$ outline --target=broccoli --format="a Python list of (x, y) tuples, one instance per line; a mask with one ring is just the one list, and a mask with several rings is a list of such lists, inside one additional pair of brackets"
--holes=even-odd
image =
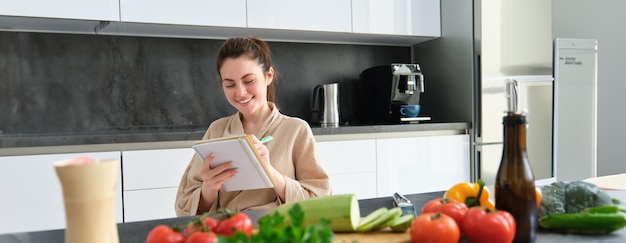
[(569, 213), (577, 213), (589, 207), (612, 205), (612, 198), (605, 192), (597, 188), (597, 185), (582, 181), (566, 181), (562, 182), (555, 182), (542, 188), (542, 201), (538, 213), (538, 217), (554, 214)]
[(568, 183), (562, 182), (555, 182), (550, 185), (545, 186), (541, 188), (542, 193), (542, 198), (540, 207), (538, 211), (538, 218), (545, 215), (566, 213), (565, 204), (565, 188)]

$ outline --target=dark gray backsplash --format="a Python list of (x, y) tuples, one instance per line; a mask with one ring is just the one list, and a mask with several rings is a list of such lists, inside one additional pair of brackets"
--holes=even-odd
[[(71, 134), (174, 130), (204, 130), (215, 119), (236, 112), (225, 99), (217, 79), (215, 64), (215, 53), (224, 40), (158, 38), (32, 33), (0, 32), (0, 135)], [(310, 121), (310, 111), (312, 92), (315, 85), (339, 81), (341, 87), (342, 115), (343, 122), (350, 121), (355, 102), (355, 87), (360, 72), (368, 67), (396, 62), (410, 62), (410, 47), (296, 43), (270, 42), (279, 79), (277, 90), (278, 103), (283, 113)]]

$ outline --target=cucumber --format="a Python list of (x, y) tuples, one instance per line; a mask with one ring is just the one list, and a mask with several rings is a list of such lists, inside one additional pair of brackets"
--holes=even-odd
[(370, 231), (376, 231), (381, 230), (389, 226), (391, 222), (392, 222), (398, 218), (402, 215), (402, 209), (399, 207), (395, 207), (393, 208), (388, 210), (386, 214), (387, 214), (387, 219), (379, 224), (379, 225), (374, 226), (374, 228)]
[(361, 221), (356, 230), (360, 232), (362, 232), (369, 231), (373, 229), (377, 226), (386, 221), (390, 215), (391, 214), (387, 214), (388, 209), (386, 207), (382, 207), (374, 211), (369, 214)]
[(612, 200), (613, 204), (617, 206), (619, 211), (625, 213), (626, 213), (626, 202), (618, 198), (612, 198)]
[(274, 213), (277, 212), (288, 219), (288, 211), (296, 204), (300, 204), (300, 205), (305, 213), (304, 225), (316, 224), (319, 220), (324, 218), (330, 220), (330, 228), (335, 232), (355, 232), (360, 220), (360, 211), (358, 202), (354, 194), (340, 194), (336, 195), (326, 196), (307, 199), (281, 205), (272, 210), (270, 213)]
[(408, 215), (403, 215), (393, 221), (389, 224), (389, 227), (395, 232), (405, 232), (411, 227), (413, 222), (415, 218), (415, 216), (411, 214), (406, 214)]
[(555, 214), (542, 217), (539, 220), (539, 224), (542, 228), (554, 230), (561, 232), (584, 234), (606, 234), (622, 228), (626, 225), (626, 219), (622, 214), (608, 213), (567, 213), (565, 214)]
[(607, 205), (603, 206), (599, 206), (587, 208), (582, 211), (582, 213), (618, 213), (619, 211), (619, 210), (618, 206), (614, 205)]

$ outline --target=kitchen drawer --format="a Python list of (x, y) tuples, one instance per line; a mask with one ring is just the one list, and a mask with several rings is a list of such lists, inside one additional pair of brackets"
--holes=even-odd
[(178, 187), (169, 187), (171, 188), (149, 189), (145, 190), (125, 191), (123, 192), (124, 196), (124, 222), (131, 222), (149, 220), (155, 219), (172, 218), (176, 217), (175, 210), (175, 198)]
[(376, 172), (376, 143), (374, 139), (367, 139), (365, 140), (331, 141), (323, 142), (317, 142), (318, 153), (323, 167), (329, 175), (348, 174), (353, 173)]
[(132, 190), (156, 188), (177, 187), (184, 172), (191, 159), (194, 155), (194, 150), (191, 148), (181, 148), (179, 149), (167, 149), (147, 150), (125, 151), (122, 154), (122, 168), (124, 181), (123, 190), (126, 191)]
[(377, 175), (378, 185), (377, 195), (382, 196), (389, 196), (396, 192), (403, 194), (421, 193), (446, 190), (451, 186), (459, 182), (470, 180), (470, 170), (469, 135), (451, 135), (447, 136), (438, 136), (405, 138), (377, 139)]

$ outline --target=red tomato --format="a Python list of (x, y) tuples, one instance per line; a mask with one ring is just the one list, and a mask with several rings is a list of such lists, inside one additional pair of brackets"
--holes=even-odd
[(202, 222), (203, 222), (206, 227), (210, 230), (216, 227), (218, 221), (213, 218), (209, 217), (205, 217)]
[(438, 198), (427, 202), (422, 209), (422, 213), (433, 213), (440, 212), (448, 216), (453, 218), (457, 225), (460, 227), (464, 216), (468, 209), (466, 205), (453, 199)]
[(181, 234), (175, 231), (167, 225), (158, 225), (151, 230), (147, 236), (146, 243), (185, 243), (185, 238)]
[(445, 214), (437, 213), (424, 213), (415, 218), (410, 229), (410, 234), (411, 242), (416, 243), (416, 242), (425, 243), (457, 243), (460, 239), (460, 230), (453, 219)]
[(491, 210), (478, 207), (472, 207), (467, 212), (463, 220), (462, 227), (462, 232), (464, 233), (465, 237), (469, 243), (488, 242), (502, 242), (500, 243), (510, 242), (514, 239), (516, 227), (514, 217), (509, 213), (502, 210)]
[(211, 232), (194, 232), (186, 239), (185, 243), (214, 243), (218, 242), (217, 236), (215, 233)]
[(184, 229), (183, 234), (184, 237), (189, 237), (192, 233), (197, 232), (210, 232), (215, 228), (217, 224), (216, 220), (210, 217), (207, 216), (197, 221), (193, 221)]
[(217, 225), (213, 231), (218, 235), (233, 236), (236, 232), (240, 231), (247, 235), (247, 236), (251, 236), (253, 231), (253, 225), (252, 221), (249, 216), (244, 213), (239, 212), (229, 217), (222, 219), (218, 221)]

